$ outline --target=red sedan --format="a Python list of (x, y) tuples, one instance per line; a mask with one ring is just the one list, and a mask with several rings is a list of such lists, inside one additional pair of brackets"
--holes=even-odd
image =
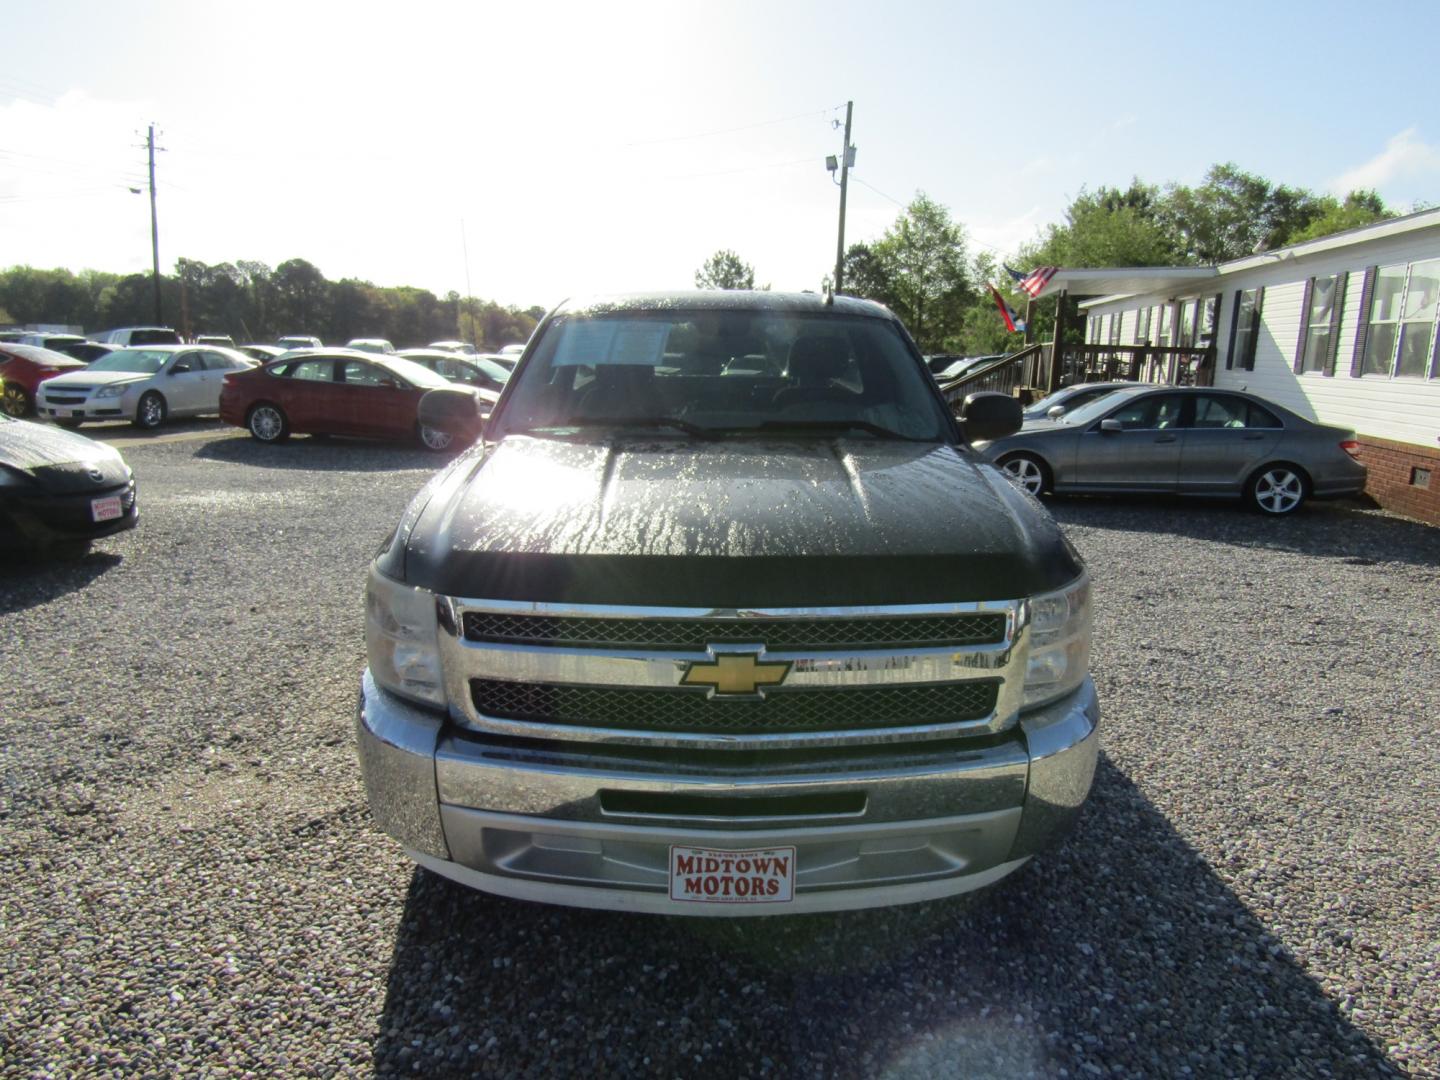
[(38, 387), (41, 382), (56, 375), (85, 368), (87, 363), (42, 347), (3, 343), (0, 348), (0, 408), (6, 414), (16, 418), (28, 416), (33, 412)]
[(339, 349), (291, 355), (255, 369), (228, 375), (220, 395), (220, 419), (245, 428), (260, 442), (276, 443), (298, 433), (349, 436), (396, 440), (416, 438), (428, 449), (444, 452), (454, 444), (455, 436), (419, 424), (417, 406), (422, 395), (430, 389), (454, 386), (441, 376), (413, 362), (392, 356)]

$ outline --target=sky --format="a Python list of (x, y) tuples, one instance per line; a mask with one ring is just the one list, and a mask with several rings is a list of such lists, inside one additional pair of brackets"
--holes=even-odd
[(309, 259), (325, 274), (548, 308), (571, 294), (692, 287), (695, 270), (717, 249), (732, 249), (776, 290), (818, 289), (835, 260), (840, 193), (823, 160), (840, 151), (846, 101), (854, 103), (846, 243), (878, 239), (917, 191), (943, 204), (966, 229), (972, 249), (1011, 258), (1085, 188), (1144, 182), (1198, 184), (1209, 166), (1229, 160), (1272, 181), (1324, 192), (1373, 187), (1395, 209), (1440, 202), (1440, 122), (1419, 43), (1437, 40), (1440, 4), (1401, 0), (1375, 22), (1354, 2), (1139, 3), (769, 2), (443, 3), (106, 2), (11, 0), (0, 86), (0, 264), (144, 273), (151, 265), (144, 131), (156, 124), (160, 262)]

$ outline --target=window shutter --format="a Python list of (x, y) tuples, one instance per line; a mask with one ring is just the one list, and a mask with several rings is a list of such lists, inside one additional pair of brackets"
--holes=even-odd
[(1254, 370), (1260, 328), (1262, 323), (1263, 305), (1265, 290), (1263, 287), (1256, 289), (1252, 328), (1251, 332), (1247, 338), (1244, 361), (1245, 370), (1252, 371)]
[(1234, 300), (1227, 352), (1226, 366), (1227, 370), (1234, 368), (1234, 353), (1241, 303), (1242, 291), (1237, 289), (1234, 293)]
[(1313, 295), (1315, 279), (1310, 278), (1305, 281), (1302, 297), (1299, 336), (1293, 369), (1296, 374), (1303, 373), (1306, 347), (1310, 318), (1310, 308)]
[(1351, 364), (1350, 375), (1354, 378), (1359, 378), (1363, 370), (1363, 365), (1365, 346), (1368, 335), (1371, 300), (1378, 270), (1377, 266), (1366, 267), (1360, 296), (1357, 329)]
[(1324, 364), (1323, 373), (1325, 377), (1334, 377), (1335, 365), (1338, 348), (1339, 337), (1348, 285), (1349, 272), (1341, 272), (1338, 276), (1335, 288), (1335, 295), (1332, 307), (1330, 327), (1330, 338)]

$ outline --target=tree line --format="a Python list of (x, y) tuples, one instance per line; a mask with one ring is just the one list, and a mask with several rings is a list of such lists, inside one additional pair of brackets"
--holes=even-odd
[[(1199, 186), (1146, 184), (1136, 177), (1127, 188), (1083, 189), (1067, 208), (1062, 221), (1045, 227), (1012, 256), (1015, 269), (1050, 266), (1086, 268), (1211, 265), (1332, 234), (1396, 216), (1373, 191), (1353, 191), (1342, 199), (1268, 181), (1228, 163), (1212, 166)], [(919, 192), (881, 237), (849, 246), (842, 267), (842, 293), (884, 303), (901, 318), (923, 351), (976, 355), (1012, 351), (1022, 346), (1022, 334), (1008, 332), (986, 285), (994, 284), (1018, 312), (1026, 305), (997, 254), (985, 251), (972, 254), (966, 230), (945, 207)], [(743, 287), (754, 279), (753, 270), (731, 251), (713, 255), (695, 276), (700, 287)], [(1055, 300), (1036, 303), (1031, 317), (1037, 329), (1053, 324)]]
[[(211, 265), (181, 257), (172, 273), (160, 276), (161, 300), (165, 323), (185, 334), (229, 334), (238, 342), (268, 342), (288, 334), (306, 334), (339, 344), (357, 337), (383, 337), (403, 347), (456, 338), (490, 350), (527, 339), (545, 309), (520, 309), (449, 292), (442, 298), (429, 291), (408, 286), (382, 287), (354, 278), (329, 281), (316, 266), (303, 259), (288, 259), (273, 269), (263, 262), (242, 260)], [(40, 269), (19, 265), (0, 272), (0, 324), (72, 324), (92, 333), (107, 328), (154, 323), (154, 289), (151, 274), (117, 274), (94, 270)]]

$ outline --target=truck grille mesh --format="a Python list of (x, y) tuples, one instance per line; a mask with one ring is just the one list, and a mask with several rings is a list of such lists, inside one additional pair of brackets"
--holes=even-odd
[(712, 734), (760, 734), (805, 731), (833, 731), (935, 725), (984, 718), (994, 710), (999, 685), (994, 681), (814, 690), (771, 690), (763, 700), (708, 698), (705, 692), (686, 688), (619, 688), (526, 683), (472, 678), (471, 696), (478, 713), (489, 718), (619, 729)]
[(1007, 618), (1002, 612), (895, 618), (801, 619), (629, 619), (466, 612), (463, 617), (464, 634), (467, 640), (511, 644), (624, 648), (693, 649), (721, 643), (762, 643), (769, 649), (820, 649), (844, 647), (888, 648), (966, 646), (1003, 642)]

